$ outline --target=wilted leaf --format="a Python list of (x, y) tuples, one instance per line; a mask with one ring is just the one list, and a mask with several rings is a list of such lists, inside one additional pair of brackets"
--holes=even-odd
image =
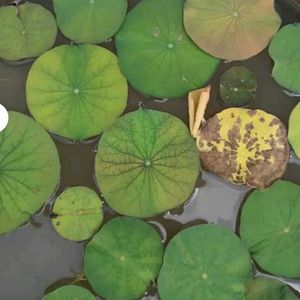
[(289, 131), (288, 135), (289, 141), (291, 144), (297, 156), (300, 158), (300, 104), (298, 104), (294, 109), (290, 117), (289, 122)]
[(68, 285), (59, 288), (43, 297), (42, 300), (96, 300), (95, 296), (90, 292), (88, 290), (76, 285)]

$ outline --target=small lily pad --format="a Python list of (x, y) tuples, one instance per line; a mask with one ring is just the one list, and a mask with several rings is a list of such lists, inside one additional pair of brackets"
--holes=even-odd
[(257, 278), (252, 280), (248, 287), (247, 300), (297, 300), (299, 299), (292, 291), (288, 286), (281, 282), (276, 280), (264, 278)]
[(37, 57), (53, 46), (57, 35), (57, 27), (55, 19), (51, 12), (40, 5), (35, 3), (26, 2), (26, 3), (15, 6), (6, 6), (0, 7), (0, 58), (13, 61), (26, 58)]
[(217, 59), (212, 57), (201, 50), (193, 43), (185, 33), (182, 21), (183, 7), (183, 0), (141, 0), (129, 13), (116, 37), (116, 43), (122, 71), (134, 88), (144, 94), (162, 98), (185, 96), (190, 91), (204, 85), (211, 77), (214, 73), (219, 63)]
[(300, 158), (300, 104), (298, 104), (294, 109), (290, 117), (289, 124), (289, 130), (288, 137), (291, 144), (297, 156)]
[(220, 87), (220, 95), (223, 101), (227, 104), (231, 106), (244, 106), (249, 105), (254, 98), (256, 93), (257, 85), (256, 79), (253, 73), (244, 67), (236, 66), (231, 68), (224, 73), (221, 78)]
[(163, 248), (160, 236), (151, 225), (135, 218), (123, 217), (118, 217), (113, 219), (102, 228), (93, 238), (86, 248), (84, 260), (84, 272), (95, 291), (108, 300), (125, 300), (138, 299), (142, 296), (149, 285), (156, 277), (162, 264)]
[(47, 201), (54, 191), (58, 182), (60, 167), (58, 154), (55, 145), (46, 131), (30, 118), (22, 114), (15, 112), (9, 112), (9, 121), (7, 126), (0, 134), (0, 235), (18, 227), (30, 219), (31, 215), (41, 208), (45, 201)]
[(191, 227), (180, 232), (172, 239), (167, 248), (164, 259), (164, 263), (159, 275), (158, 282), (158, 288), (161, 300), (178, 300), (189, 299), (198, 300), (202, 299), (209, 300), (214, 300), (218, 299), (227, 300), (246, 300), (246, 286), (250, 280), (252, 268), (251, 263), (250, 256), (243, 242), (235, 235), (225, 228), (213, 225), (199, 225)]
[(29, 109), (35, 119), (49, 131), (63, 137), (79, 140), (89, 138), (99, 134), (104, 130), (111, 126), (117, 117), (122, 113), (126, 106), (127, 101), (128, 89), (126, 80), (119, 69), (117, 57), (111, 52), (101, 47), (93, 45), (65, 45), (57, 47), (46, 53), (36, 60), (29, 73), (26, 86), (27, 101)]
[(43, 297), (42, 300), (96, 300), (95, 296), (89, 291), (86, 289), (79, 286), (73, 285), (68, 285), (59, 288)]
[(299, 55), (300, 47), (300, 23), (296, 24), (290, 24), (285, 26), (276, 34), (271, 43), (269, 49), (269, 53), (274, 61), (274, 66), (272, 74), (277, 83), (288, 90), (296, 93), (300, 92), (300, 59)]
[(257, 190), (251, 193), (244, 206), (241, 214), (240, 235), (247, 245), (251, 254), (259, 266), (266, 271), (273, 274), (286, 277), (296, 278), (300, 278), (300, 259), (299, 261), (300, 245), (298, 242), (300, 238), (300, 223), (299, 219), (300, 209), (300, 186), (296, 184), (286, 181), (276, 181), (269, 189), (262, 191)]
[(100, 43), (112, 37), (117, 32), (123, 21), (126, 15), (127, 9), (127, 0), (53, 0), (55, 13), (56, 15), (58, 24), (60, 29), (65, 36), (77, 42), (84, 43)]
[(245, 60), (257, 54), (267, 47), (273, 35), (275, 35), (281, 24), (281, 20), (274, 7), (274, 0), (252, 1), (220, 0), (186, 0), (184, 11), (184, 21), (186, 32), (199, 47), (208, 53), (216, 57), (229, 60)]
[(211, 118), (201, 127), (197, 142), (200, 152), (200, 156), (203, 167), (209, 171), (212, 172), (233, 183), (246, 185), (257, 188), (265, 188), (271, 185), (273, 181), (281, 177), (285, 172), (289, 159), (289, 147), (287, 139), (287, 133), (284, 125), (278, 118), (261, 110), (252, 110), (241, 108), (230, 108), (222, 111)]
[(55, 229), (60, 235), (67, 239), (78, 241), (85, 240), (91, 237), (99, 228), (103, 220), (102, 203), (97, 194), (92, 190), (86, 187), (74, 187), (66, 190), (59, 196), (55, 202), (53, 209), (54, 218), (52, 218), (52, 222)]
[(98, 153), (96, 159), (96, 177), (101, 190), (108, 204), (115, 210), (121, 214), (138, 217), (149, 217), (163, 212), (180, 205), (192, 194), (199, 172), (199, 155), (196, 145), (184, 123), (175, 117), (167, 113), (145, 109), (141, 109), (128, 114), (117, 120), (111, 128), (104, 133), (100, 141)]

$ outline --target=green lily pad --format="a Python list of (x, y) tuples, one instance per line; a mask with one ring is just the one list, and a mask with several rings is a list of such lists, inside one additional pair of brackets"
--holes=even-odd
[(77, 140), (89, 138), (99, 134), (104, 130), (110, 127), (118, 116), (122, 113), (126, 106), (127, 101), (128, 89), (126, 80), (121, 73), (116, 56), (112, 53), (104, 48), (93, 45), (65, 45), (57, 47), (46, 53), (36, 60), (29, 73), (26, 86), (27, 101), (29, 109), (35, 119), (49, 131), (61, 136)]
[(127, 9), (127, 0), (53, 0), (55, 13), (57, 18), (58, 25), (63, 34), (67, 37), (77, 42), (84, 43), (100, 43), (111, 37), (117, 32), (123, 21), (126, 15)]
[(257, 85), (256, 79), (254, 74), (245, 67), (236, 66), (231, 68), (224, 73), (221, 78), (220, 87), (220, 95), (223, 101), (227, 104), (231, 106), (245, 106), (251, 103), (254, 98), (256, 93)]
[(300, 186), (296, 184), (286, 181), (276, 181), (269, 189), (262, 191), (257, 190), (252, 193), (247, 200), (243, 208), (241, 216), (240, 235), (247, 245), (251, 254), (259, 266), (266, 271), (273, 274), (286, 277), (296, 278), (300, 278), (300, 259), (299, 261), (300, 244), (296, 242), (300, 240), (300, 223), (299, 219), (300, 209)]
[(39, 56), (54, 45), (57, 33), (57, 27), (55, 19), (51, 12), (38, 4), (28, 2), (15, 6), (6, 6), (0, 7), (0, 58), (12, 61)]
[(150, 284), (156, 277), (162, 264), (163, 248), (160, 236), (150, 225), (138, 219), (126, 217), (118, 217), (113, 219), (102, 228), (93, 238), (91, 242), (87, 245), (84, 258), (84, 273), (95, 291), (104, 297), (108, 300), (125, 300), (138, 299), (145, 291)]
[(126, 215), (140, 217), (150, 217), (180, 205), (192, 194), (199, 172), (199, 154), (194, 141), (190, 135), (186, 126), (177, 118), (167, 113), (144, 109), (139, 110), (128, 114), (117, 120), (110, 130), (106, 131), (100, 140), (99, 149), (96, 159), (96, 177), (101, 190), (108, 204), (119, 213)]
[(87, 289), (74, 285), (67, 285), (62, 287), (61, 287), (43, 297), (42, 300), (96, 300), (95, 296), (89, 291)]
[(289, 141), (291, 144), (297, 156), (300, 157), (300, 104), (298, 104), (294, 109), (290, 117), (289, 122), (289, 131), (288, 135)]
[(189, 91), (196, 89), (204, 85), (214, 73), (220, 61), (201, 51), (188, 37), (185, 32), (182, 21), (183, 0), (141, 0), (129, 13), (116, 37), (116, 45), (120, 61), (120, 65), (123, 72), (126, 77), (135, 89), (145, 94), (161, 98), (182, 96), (186, 95)]
[(209, 171), (214, 173), (220, 176), (224, 179), (236, 184), (245, 184), (252, 187), (259, 188), (265, 188), (271, 185), (276, 179), (281, 178), (285, 171), (289, 160), (289, 148), (285, 126), (278, 118), (261, 110), (251, 110), (243, 108), (230, 108), (222, 111), (211, 118), (201, 127), (198, 140), (197, 140), (202, 166)]
[(53, 209), (54, 218), (52, 218), (52, 223), (56, 231), (62, 236), (67, 239), (78, 241), (85, 240), (91, 237), (99, 228), (103, 220), (102, 203), (97, 194), (92, 190), (86, 187), (73, 187), (66, 190), (59, 196), (55, 202)]
[(30, 118), (22, 114), (15, 112), (9, 112), (9, 122), (6, 128), (0, 134), (0, 235), (18, 227), (31, 218), (31, 215), (41, 208), (45, 201), (47, 201), (54, 191), (58, 181), (60, 168), (58, 154), (55, 145), (47, 133), (35, 122)]
[(213, 225), (199, 225), (191, 227), (180, 232), (172, 239), (167, 248), (164, 259), (164, 263), (159, 275), (158, 282), (158, 288), (161, 300), (178, 300), (189, 299), (198, 300), (202, 299), (209, 300), (214, 300), (218, 299), (227, 300), (246, 300), (246, 287), (250, 279), (252, 267), (250, 257), (246, 247), (238, 237), (225, 228)]
[(257, 278), (252, 280), (248, 287), (247, 300), (297, 300), (299, 299), (291, 290), (288, 286), (281, 282), (276, 280), (264, 278)]
[(229, 60), (242, 60), (247, 59), (257, 54), (267, 47), (273, 35), (275, 35), (281, 24), (281, 20), (274, 7), (274, 0), (265, 0), (261, 1), (257, 0), (252, 1), (220, 0), (186, 0), (184, 11), (184, 21), (186, 32), (199, 47), (208, 53), (216, 57)]
[(300, 47), (300, 23), (296, 24), (290, 24), (285, 26), (276, 34), (271, 43), (269, 49), (269, 53), (274, 61), (274, 66), (273, 70), (272, 75), (278, 84), (292, 92), (300, 92), (300, 78), (299, 74), (300, 64), (300, 59), (299, 55)]

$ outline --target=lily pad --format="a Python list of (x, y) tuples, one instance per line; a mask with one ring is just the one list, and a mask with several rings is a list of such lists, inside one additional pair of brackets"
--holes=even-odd
[(289, 131), (288, 135), (289, 141), (291, 144), (297, 156), (300, 157), (300, 104), (298, 104), (294, 109), (290, 117), (289, 124)]
[(66, 190), (59, 196), (55, 202), (53, 209), (54, 218), (52, 218), (52, 222), (55, 229), (59, 234), (67, 239), (78, 241), (85, 240), (91, 237), (99, 228), (103, 220), (102, 203), (97, 194), (92, 190), (86, 187), (73, 187)]
[(102, 228), (94, 237), (91, 242), (87, 245), (84, 260), (84, 272), (94, 290), (108, 300), (126, 300), (137, 299), (142, 296), (149, 285), (156, 277), (162, 264), (163, 248), (159, 234), (148, 224), (138, 219), (126, 217), (118, 217), (113, 219)]
[(214, 73), (220, 61), (197, 48), (185, 33), (182, 21), (183, 0), (141, 0), (129, 13), (116, 37), (116, 45), (120, 61), (120, 65), (123, 72), (126, 77), (135, 89), (144, 94), (162, 98), (184, 96), (190, 91), (204, 85), (211, 77)]
[(299, 77), (300, 61), (299, 55), (300, 47), (300, 23), (296, 24), (290, 24), (285, 26), (276, 34), (271, 43), (269, 49), (269, 53), (274, 61), (274, 66), (273, 70), (272, 75), (278, 84), (292, 92), (300, 93), (300, 75)]
[(84, 43), (100, 43), (110, 38), (117, 32), (123, 21), (126, 15), (127, 9), (127, 0), (53, 0), (55, 13), (57, 18), (58, 25), (63, 34), (67, 37), (77, 42)]
[(96, 177), (101, 190), (108, 204), (119, 213), (126, 215), (140, 217), (150, 217), (178, 206), (188, 199), (192, 193), (199, 173), (199, 155), (195, 144), (186, 126), (177, 118), (167, 113), (145, 109), (141, 109), (128, 114), (117, 120), (111, 128), (104, 133), (100, 141), (98, 153), (96, 159)]
[(281, 177), (285, 173), (289, 158), (289, 147), (287, 139), (287, 133), (285, 127), (278, 118), (261, 110), (252, 110), (241, 108), (231, 108), (222, 111), (211, 118), (201, 127), (197, 142), (200, 152), (200, 156), (203, 167), (209, 171), (212, 172), (233, 183), (246, 185), (257, 188), (264, 188), (270, 186), (272, 182)]
[(281, 282), (276, 280), (264, 278), (257, 278), (252, 280), (248, 287), (247, 300), (297, 300), (299, 299), (292, 291), (288, 286)]
[(74, 285), (68, 285), (59, 288), (43, 297), (42, 300), (96, 300), (95, 296), (89, 291), (87, 289)]
[(270, 273), (286, 277), (300, 278), (300, 259), (299, 261), (300, 245), (298, 242), (300, 238), (300, 223), (299, 219), (300, 209), (300, 186), (296, 184), (286, 181), (276, 181), (270, 188), (264, 191), (255, 191), (251, 193), (244, 206), (241, 214), (240, 235), (247, 245), (251, 254), (260, 267)]
[(40, 5), (35, 3), (25, 2), (27, 3), (14, 6), (6, 6), (0, 7), (0, 58), (12, 61), (39, 56), (54, 45), (57, 33), (57, 27), (55, 19), (51, 12)]
[(255, 1), (217, 0), (213, 1), (209, 0), (186, 0), (184, 11), (184, 21), (186, 32), (199, 47), (213, 56), (229, 60), (245, 60), (257, 54), (267, 47), (273, 36), (278, 30), (281, 24), (281, 20), (274, 7), (274, 0), (253, 0)]
[(36, 212), (53, 193), (57, 184), (60, 169), (58, 153), (53, 142), (47, 133), (35, 122), (30, 118), (22, 114), (15, 112), (9, 112), (9, 122), (6, 128), (0, 134), (0, 231), (0, 235), (18, 227), (31, 218), (31, 215)]
[(188, 228), (182, 231), (173, 238), (167, 247), (164, 259), (164, 263), (159, 275), (158, 282), (158, 288), (161, 300), (176, 300), (189, 299), (198, 300), (202, 299), (209, 300), (214, 300), (218, 299), (227, 300), (246, 300), (246, 287), (250, 279), (252, 268), (249, 254), (243, 242), (235, 235), (225, 228), (213, 225), (199, 225)]
[(256, 93), (257, 85), (256, 79), (254, 74), (245, 67), (236, 66), (231, 68), (224, 73), (221, 78), (220, 87), (220, 95), (223, 101), (227, 104), (231, 106), (244, 106), (249, 105), (254, 98)]
[(122, 113), (126, 106), (128, 91), (127, 83), (119, 68), (117, 57), (112, 53), (104, 48), (93, 45), (65, 45), (57, 47), (46, 53), (36, 60), (29, 73), (26, 86), (27, 101), (29, 109), (35, 119), (49, 131), (58, 135), (68, 138), (79, 140), (89, 138), (99, 134), (104, 130), (110, 127), (118, 116)]

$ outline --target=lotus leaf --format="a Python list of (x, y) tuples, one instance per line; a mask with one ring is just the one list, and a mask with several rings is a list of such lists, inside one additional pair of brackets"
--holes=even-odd
[(59, 288), (43, 297), (42, 300), (96, 300), (95, 296), (90, 292), (86, 289), (75, 285), (68, 285)]
[(86, 187), (73, 187), (64, 191), (55, 202), (53, 209), (54, 218), (51, 219), (54, 227), (58, 233), (67, 239), (78, 241), (85, 240), (91, 237), (99, 228), (103, 220), (102, 203), (96, 193), (92, 190)]
[(55, 13), (56, 13), (57, 21), (60, 29), (65, 36), (77, 42), (84, 43), (99, 43), (104, 41), (113, 36), (117, 31), (121, 25), (125, 17), (127, 10), (127, 0), (53, 0)]
[(198, 225), (189, 228), (182, 231), (173, 238), (166, 249), (163, 266), (160, 272), (158, 280), (158, 288), (161, 300), (181, 300), (185, 299), (202, 300), (214, 300), (218, 299), (227, 300), (246, 300), (246, 287), (250, 279), (252, 267), (249, 254), (243, 242), (235, 235), (225, 228), (213, 225)]
[(30, 219), (31, 215), (36, 212), (51, 195), (54, 191), (58, 180), (60, 167), (58, 154), (55, 145), (47, 133), (36, 123), (30, 118), (22, 114), (15, 112), (9, 112), (9, 121), (7, 126), (0, 134), (0, 235), (16, 228), (26, 221)]
[(246, 184), (251, 187), (264, 188), (272, 184), (273, 181), (281, 177), (285, 171), (289, 160), (289, 148), (287, 140), (287, 135), (285, 127), (278, 118), (261, 110), (252, 110), (241, 108), (231, 108), (222, 111), (211, 118), (202, 126), (197, 141), (200, 152), (200, 156), (203, 167), (229, 181), (238, 184)]
[(63, 45), (55, 48), (41, 56), (33, 65), (29, 73), (26, 86), (27, 100), (30, 111), (36, 120), (48, 130), (60, 136), (77, 140), (85, 139), (99, 134), (105, 129), (111, 126), (117, 117), (122, 113), (126, 106), (128, 92), (127, 83), (120, 71), (117, 58), (114, 54), (104, 48), (93, 45)]
[(145, 94), (161, 98), (184, 96), (190, 91), (204, 85), (214, 73), (219, 63), (217, 59), (212, 57), (201, 50), (189, 39), (184, 30), (182, 20), (183, 0), (142, 0), (139, 4), (130, 11), (124, 23), (116, 37), (116, 43), (122, 71), (134, 88)]
[(199, 155), (195, 144), (186, 126), (177, 118), (167, 113), (145, 109), (141, 109), (128, 114), (117, 120), (115, 124), (107, 131), (103, 135), (100, 141), (98, 153), (96, 159), (96, 176), (101, 190), (108, 204), (119, 213), (126, 215), (140, 217), (150, 217), (180, 205), (192, 194), (199, 172)]
[(93, 288), (98, 293), (108, 300), (126, 300), (139, 299), (143, 294), (149, 285), (156, 277), (162, 264), (163, 248), (160, 236), (150, 225), (138, 219), (127, 217), (118, 217), (113, 219), (102, 228), (93, 238), (86, 248), (84, 260), (84, 272)]
[(57, 27), (55, 19), (52, 13), (39, 4), (27, 2), (16, 6), (6, 6), (0, 7), (0, 58), (13, 61), (26, 58), (37, 57), (53, 46), (57, 33)]
[(184, 11), (184, 21), (186, 32), (199, 47), (213, 56), (229, 60), (242, 60), (247, 59), (257, 54), (267, 47), (273, 35), (275, 35), (281, 24), (281, 20), (274, 7), (274, 0), (213, 0), (186, 0)]
[(300, 104), (298, 104), (294, 109), (290, 117), (289, 124), (289, 132), (288, 137), (291, 144), (294, 150), (298, 157), (300, 157)]
[(300, 238), (300, 223), (299, 219), (300, 209), (300, 186), (296, 184), (286, 181), (276, 181), (270, 188), (264, 191), (257, 190), (251, 193), (244, 206), (241, 214), (240, 235), (247, 245), (251, 254), (259, 266), (270, 273), (286, 277), (300, 278), (300, 259), (299, 261), (300, 245), (298, 242)]

